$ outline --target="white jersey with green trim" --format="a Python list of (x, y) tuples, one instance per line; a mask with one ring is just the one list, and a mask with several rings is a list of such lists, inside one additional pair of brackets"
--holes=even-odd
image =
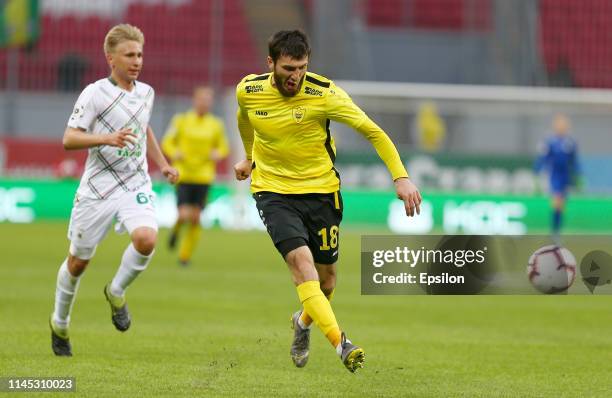
[(112, 198), (121, 192), (133, 192), (150, 183), (146, 154), (147, 138), (147, 130), (152, 111), (154, 99), (154, 91), (152, 87), (142, 82), (135, 82), (134, 88), (130, 91), (125, 90), (116, 85), (110, 78), (105, 78), (88, 85), (79, 96), (68, 122), (69, 127), (81, 129), (90, 134), (110, 134), (125, 128), (131, 128), (136, 137), (136, 141), (122, 148), (104, 145), (90, 148), (83, 175), (77, 192), (78, 196), (100, 199)]

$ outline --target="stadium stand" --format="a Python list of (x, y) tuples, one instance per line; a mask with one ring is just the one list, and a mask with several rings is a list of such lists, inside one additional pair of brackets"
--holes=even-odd
[[(210, 21), (213, 17), (212, 0), (199, 0), (179, 4), (162, 2), (158, 3), (130, 2), (120, 20), (140, 26), (146, 37), (145, 56), (146, 60), (141, 79), (153, 85), (159, 93), (188, 94), (195, 83), (208, 82), (212, 38)], [(19, 88), (26, 90), (50, 90), (72, 88), (78, 91), (85, 82), (94, 80), (107, 73), (107, 66), (102, 55), (102, 43), (106, 32), (117, 20), (106, 14), (94, 15), (75, 12), (71, 14), (46, 12), (41, 17), (41, 39), (32, 49), (21, 50), (19, 69)], [(218, 25), (223, 39), (220, 49), (220, 79), (222, 85), (232, 85), (257, 65), (257, 52), (239, 0), (227, 0), (223, 2), (222, 18)], [(67, 86), (62, 73), (62, 63), (67, 71), (82, 70), (79, 82), (70, 82)], [(6, 52), (0, 51), (0, 73), (4, 76), (6, 72)]]
[(491, 25), (491, 0), (414, 0), (410, 1), (400, 0), (368, 0), (366, 6), (367, 22), (369, 26), (396, 28), (410, 28), (459, 31), (479, 31), (488, 30)]
[(608, 88), (612, 87), (612, 75), (608, 72), (612, 61), (612, 3), (605, 0), (585, 0), (578, 2), (570, 0), (541, 0), (540, 5), (540, 44), (543, 60), (549, 75), (566, 74), (564, 85), (573, 85), (583, 87), (595, 87)]

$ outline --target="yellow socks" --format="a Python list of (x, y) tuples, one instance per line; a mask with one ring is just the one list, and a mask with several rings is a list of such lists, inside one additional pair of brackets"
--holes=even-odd
[(179, 260), (184, 262), (188, 262), (190, 260), (201, 232), (201, 229), (199, 225), (189, 225), (188, 229), (186, 234), (182, 240), (180, 247), (179, 254)]
[(297, 286), (297, 290), (299, 298), (305, 310), (310, 316), (328, 339), (335, 349), (340, 344), (341, 336), (341, 332), (332, 309), (330, 303), (321, 290), (319, 281), (307, 281)]
[[(307, 327), (310, 326), (313, 321), (306, 311), (302, 311), (300, 319), (303, 325)], [(334, 290), (332, 290), (332, 292), (325, 296), (330, 303), (332, 299), (334, 294)]]

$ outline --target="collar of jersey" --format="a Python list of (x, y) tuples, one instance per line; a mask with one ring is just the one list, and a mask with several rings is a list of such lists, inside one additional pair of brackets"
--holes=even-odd
[(132, 82), (134, 83), (133, 88), (131, 91), (129, 91), (119, 86), (117, 82), (111, 77), (113, 76), (108, 76), (108, 78), (109, 82), (121, 90), (125, 91), (127, 93), (132, 93), (135, 91), (136, 87), (136, 81)]
[(192, 109), (191, 108), (188, 112), (188, 115), (196, 119), (197, 120), (203, 120), (209, 116), (210, 112), (210, 111), (201, 116), (200, 116)]

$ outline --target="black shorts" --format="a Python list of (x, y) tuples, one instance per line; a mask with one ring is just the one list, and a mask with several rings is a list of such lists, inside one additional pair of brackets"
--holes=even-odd
[(343, 206), (340, 192), (325, 194), (281, 194), (269, 192), (258, 192), (253, 195), (261, 218), (277, 249), (284, 258), (288, 252), (305, 244), (310, 248), (316, 263), (323, 264), (333, 264), (338, 261), (339, 245), (339, 228), (342, 217)]
[(177, 195), (177, 205), (180, 206), (185, 204), (198, 206), (204, 208), (207, 198), (210, 185), (206, 184), (196, 184), (182, 183), (177, 185), (176, 191)]

